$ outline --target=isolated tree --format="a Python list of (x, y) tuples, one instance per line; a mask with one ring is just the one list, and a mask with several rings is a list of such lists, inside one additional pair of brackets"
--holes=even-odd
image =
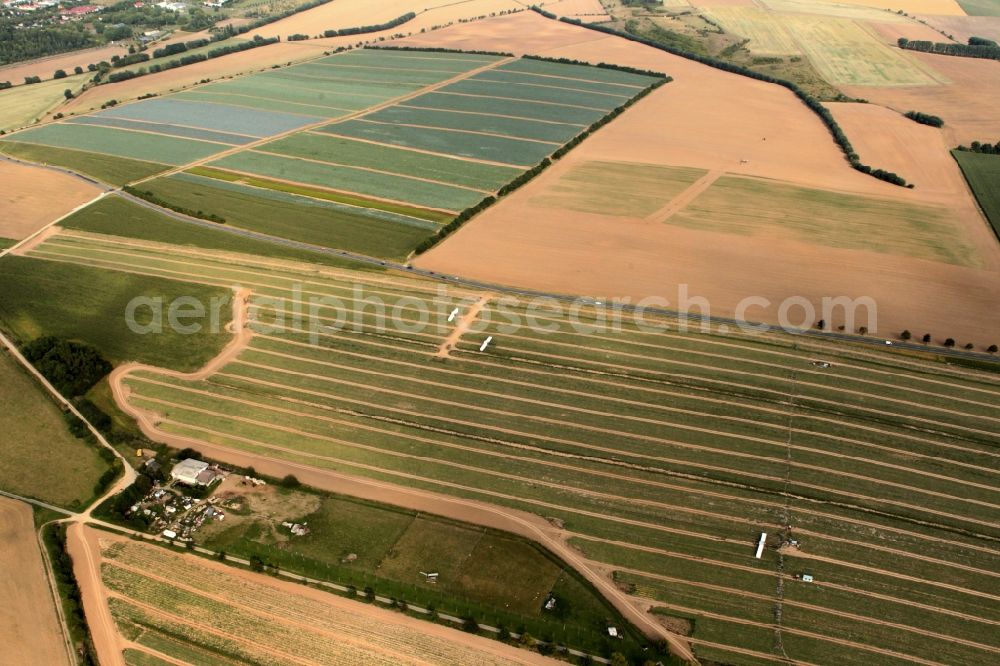
[(220, 561), (226, 561), (227, 557), (227, 555), (226, 551), (222, 550), (221, 550), (216, 553), (216, 559)]
[(964, 348), (967, 350), (971, 350), (974, 349), (974, 344), (970, 342), (971, 343), (967, 343)]
[(56, 79), (60, 79), (65, 78), (67, 77), (67, 73), (62, 69), (57, 69), (54, 73), (53, 78)]
[(74, 95), (71, 89), (65, 89), (64, 92), (64, 96), (67, 100), (75, 98), (74, 97)]
[(932, 338), (931, 334), (927, 333), (926, 332), (922, 338), (922, 342), (926, 344), (931, 342)]
[(286, 488), (296, 488), (301, 486), (301, 482), (297, 478), (296, 476), (290, 474), (282, 478), (281, 485)]
[(366, 586), (364, 589), (364, 596), (367, 601), (371, 602), (375, 600), (375, 593), (374, 589), (370, 586)]
[(862, 327), (859, 327), (858, 331), (860, 335), (866, 335), (868, 332), (868, 328), (864, 326), (860, 326)]
[(950, 348), (954, 347), (956, 343), (954, 339), (952, 338), (947, 338), (944, 343), (944, 346)]
[(511, 636), (509, 631), (505, 625), (500, 624), (498, 628), (498, 639), (505, 642), (509, 640)]
[(478, 633), (480, 629), (479, 625), (475, 619), (471, 616), (466, 616), (462, 622), (462, 627), (463, 631), (470, 633)]
[(993, 344), (988, 347), (987, 351), (990, 353), (996, 353), (998, 350), (998, 346), (995, 344)]
[(909, 330), (905, 330), (900, 334), (900, 338), (903, 340), (909, 340), (913, 337), (912, 336), (911, 332)]
[(816, 328), (820, 330), (825, 330), (826, 326), (826, 323), (824, 319), (820, 319), (816, 324)]
[(621, 653), (616, 652), (611, 655), (610, 660), (610, 666), (629, 666), (627, 658)]
[(264, 571), (265, 566), (263, 560), (259, 556), (253, 555), (249, 558), (249, 566), (252, 571), (260, 573)]

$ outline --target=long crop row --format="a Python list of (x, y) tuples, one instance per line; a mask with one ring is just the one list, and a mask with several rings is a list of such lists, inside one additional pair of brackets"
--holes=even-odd
[[(944, 662), (976, 663), (997, 650), (1000, 590), (994, 565), (998, 522), (996, 403), (1000, 387), (994, 378), (971, 371), (939, 369), (907, 359), (894, 362), (808, 340), (793, 345), (781, 336), (684, 332), (673, 321), (648, 331), (626, 321), (615, 331), (592, 303), (575, 318), (593, 330), (581, 333), (552, 304), (532, 309), (493, 300), (479, 316), (494, 319), (465, 333), (444, 364), (432, 360), (454, 325), (446, 317), (455, 308), (466, 314), (473, 293), (442, 293), (430, 284), (398, 277), (321, 269), (297, 270), (293, 264), (246, 257), (234, 262), (146, 242), (59, 235), (34, 250), (34, 256), (217, 285), (238, 284), (251, 289), (254, 337), (250, 348), (206, 382), (189, 382), (145, 370), (128, 376), (132, 405), (158, 414), (162, 431), (234, 449), (521, 509), (562, 521), (577, 547), (591, 559), (616, 567), (623, 582), (664, 604), (664, 614), (696, 618), (694, 639), (710, 655), (743, 648), (770, 658), (817, 659), (816, 653), (836, 649), (847, 663), (915, 661), (935, 644)], [(763, 559), (753, 559), (753, 546), (761, 531), (770, 535)], [(790, 578), (795, 572), (815, 575), (811, 584)], [(541, 333), (538, 325), (558, 325), (559, 331)]]
[(184, 557), (147, 544), (120, 542), (106, 549), (102, 575), (105, 585), (125, 598), (111, 607), (119, 623), (152, 630), (156, 641), (191, 642), (193, 654), (209, 653), (222, 664), (235, 660), (259, 663), (388, 664), (425, 663), (502, 664), (507, 660), (486, 655), (472, 647), (431, 636), (403, 623), (378, 618), (371, 613), (359, 614), (314, 595), (300, 595), (271, 585), (203, 565), (199, 560)]

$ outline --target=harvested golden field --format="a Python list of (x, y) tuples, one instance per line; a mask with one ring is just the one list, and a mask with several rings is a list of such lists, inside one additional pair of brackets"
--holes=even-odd
[(753, 53), (763, 55), (781, 55), (798, 54), (802, 52), (793, 35), (784, 25), (780, 16), (756, 7), (724, 7), (714, 7), (709, 14), (728, 30), (742, 37), (750, 40), (748, 47)]
[(921, 86), (892, 88), (865, 86), (840, 86), (846, 94), (892, 108), (902, 113), (913, 110), (941, 116), (945, 121), (944, 133), (949, 145), (968, 144), (972, 141), (996, 140), (1000, 133), (1000, 86), (983, 84), (992, 81), (1000, 81), (1000, 61), (911, 52), (907, 53), (944, 76), (950, 83), (938, 86)]
[(70, 76), (63, 79), (46, 81), (36, 84), (15, 87), (7, 90), (0, 91), (0, 130), (8, 131), (26, 126), (43, 117), (65, 101), (64, 90), (69, 89), (76, 94), (89, 76), (85, 74)]
[(51, 666), (73, 663), (70, 659), (59, 622), (34, 527), (32, 510), (27, 504), (0, 497), (0, 571), (4, 571), (0, 579), (0, 617), (0, 662), (20, 666)]
[(127, 49), (121, 46), (112, 45), (97, 48), (81, 50), (26, 62), (18, 63), (0, 67), (0, 81), (9, 81), (15, 85), (23, 84), (25, 77), (38, 76), (44, 79), (51, 79), (56, 70), (61, 69), (69, 74), (73, 73), (74, 68), (78, 66), (86, 70), (89, 64), (95, 64), (102, 61), (110, 61), (113, 56), (127, 54)]
[(108, 656), (108, 664), (120, 661), (123, 648), (167, 655), (184, 663), (198, 664), (232, 655), (249, 662), (313, 664), (400, 664), (541, 665), (554, 663), (540, 655), (290, 582), (233, 568), (201, 558), (87, 529), (74, 535), (75, 548), (87, 550), (104, 588), (96, 595), (85, 594), (86, 601), (101, 604), (101, 616), (114, 618), (116, 641), (103, 641), (104, 646), (115, 646), (116, 654)]
[[(966, 190), (928, 186), (906, 191), (851, 170), (819, 120), (782, 88), (734, 76), (624, 40), (522, 14), (447, 29), (419, 38), (424, 44), (439, 38), (443, 44), (475, 42), (482, 48), (522, 51), (534, 49), (547, 56), (609, 62), (664, 71), (676, 80), (650, 95), (514, 195), (507, 198), (414, 263), (427, 269), (548, 291), (639, 298), (659, 295), (676, 306), (679, 284), (710, 301), (713, 315), (733, 316), (744, 298), (760, 295), (775, 304), (795, 295), (817, 304), (825, 296), (873, 297), (879, 304), (879, 330), (887, 335), (905, 328), (955, 329), (972, 339), (989, 337), (1000, 323), (1000, 316), (990, 304), (1000, 299), (1000, 254), (995, 243), (984, 242), (985, 225)], [(904, 206), (950, 208), (948, 241), (975, 250), (962, 261), (976, 268), (911, 256), (902, 251), (879, 252), (830, 240), (820, 243), (779, 231), (751, 237), (612, 215), (538, 205), (559, 195), (557, 186), (567, 173), (589, 162), (632, 162), (657, 167), (692, 167), (717, 173), (755, 176), (826, 191), (895, 200)], [(858, 150), (864, 162), (892, 167), (897, 159), (873, 140), (858, 136)], [(945, 171), (939, 151), (913, 178), (930, 181)], [(536, 29), (557, 32), (554, 49), (535, 37)], [(893, 225), (874, 219), (866, 233), (882, 235)], [(697, 200), (700, 191), (679, 194), (676, 209)], [(774, 309), (754, 315), (767, 322), (777, 319)], [(593, 197), (599, 197), (600, 181), (595, 181)]]
[(22, 240), (47, 224), (65, 215), (80, 205), (90, 201), (100, 194), (100, 188), (75, 177), (55, 171), (0, 159), (0, 182), (4, 183), (0, 194), (0, 201), (4, 214), (0, 219), (0, 238)]

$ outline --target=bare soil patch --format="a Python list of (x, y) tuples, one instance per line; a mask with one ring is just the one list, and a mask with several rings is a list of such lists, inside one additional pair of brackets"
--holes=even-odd
[[(974, 340), (992, 338), (1000, 320), (993, 303), (1000, 297), (1000, 253), (995, 242), (985, 243), (985, 225), (943, 161), (940, 138), (930, 146), (906, 145), (927, 161), (913, 176), (928, 185), (911, 190), (895, 187), (851, 170), (820, 121), (786, 90), (713, 69), (639, 45), (524, 13), (446, 29), (420, 38), (421, 43), (446, 45), (476, 43), (478, 47), (622, 64), (668, 72), (676, 80), (647, 97), (525, 187), (505, 199), (413, 263), (432, 270), (547, 291), (598, 296), (665, 299), (667, 307), (678, 307), (682, 284), (689, 294), (708, 298), (713, 316), (734, 317), (742, 300), (751, 296), (767, 298), (772, 306), (743, 312), (751, 320), (775, 322), (780, 301), (799, 295), (820, 309), (823, 297), (871, 297), (878, 303), (878, 333), (890, 336), (906, 328)], [(553, 185), (575, 166), (588, 161), (622, 161), (701, 168), (762, 177), (825, 190), (950, 207), (955, 225), (979, 251), (981, 270), (857, 249), (822, 247), (782, 236), (753, 238), (585, 212), (538, 207), (533, 200), (551, 195)], [(851, 135), (864, 161), (886, 168), (910, 159), (900, 143), (913, 143), (907, 132), (922, 130), (882, 118), (900, 135), (886, 147), (874, 137), (881, 124)], [(551, 39), (537, 39), (538, 32), (547, 33)]]
[(56, 70), (61, 69), (72, 75), (75, 67), (79, 66), (85, 70), (89, 64), (96, 64), (102, 61), (110, 62), (111, 58), (116, 55), (123, 55), (127, 54), (127, 49), (121, 46), (105, 46), (92, 49), (86, 49), (35, 60), (0, 67), (0, 81), (9, 81), (16, 86), (24, 83), (25, 77), (38, 76), (44, 80), (51, 79)]
[(252, 32), (248, 36), (259, 34), (263, 37), (299, 33), (313, 36), (327, 30), (378, 24), (389, 21), (410, 12), (418, 14), (413, 20), (391, 30), (322, 40), (325, 43), (355, 44), (359, 42), (376, 40), (396, 34), (418, 33), (422, 28), (429, 29), (461, 20), (471, 19), (510, 9), (523, 9), (525, 5), (514, 0), (467, 0), (461, 3), (450, 0), (382, 0), (375, 4), (367, 0), (339, 0), (297, 14)]
[(0, 237), (20, 240), (28, 237), (42, 227), (68, 213), (78, 206), (93, 199), (101, 193), (101, 189), (78, 178), (51, 170), (31, 166), (0, 159), (0, 180), (3, 184), (0, 194), (0, 208), (4, 213), (0, 218)]
[[(988, 84), (1000, 80), (1000, 61), (912, 52), (907, 53), (944, 76), (950, 83), (936, 86), (886, 87), (841, 86), (845, 93), (851, 96), (866, 99), (903, 113), (914, 110), (941, 116), (945, 121), (944, 133), (949, 145), (968, 144), (972, 141), (994, 140), (1000, 133), (1000, 86)], [(936, 41), (945, 41), (943, 37)]]
[(70, 663), (51, 592), (35, 532), (32, 512), (27, 504), (0, 497), (0, 572), (0, 598), (3, 602), (0, 606), (0, 662), (22, 666), (46, 666)]

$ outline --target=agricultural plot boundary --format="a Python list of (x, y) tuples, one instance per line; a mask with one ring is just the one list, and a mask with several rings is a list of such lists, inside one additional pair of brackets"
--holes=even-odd
[[(988, 481), (998, 474), (990, 406), (1000, 391), (993, 377), (957, 370), (931, 375), (917, 364), (875, 365), (862, 355), (833, 359), (833, 369), (822, 370), (808, 365), (816, 353), (734, 339), (706, 341), (680, 332), (629, 334), (624, 339), (601, 333), (587, 339), (568, 333), (540, 337), (524, 331), (470, 330), (454, 348), (445, 366), (429, 362), (450, 328), (442, 317), (421, 333), (380, 334), (369, 316), (361, 316), (357, 335), (330, 333), (310, 342), (307, 326), (287, 325), (255, 335), (249, 350), (200, 385), (144, 372), (125, 379), (133, 392), (129, 404), (157, 415), (158, 429), (171, 435), (323, 469), (350, 469), (352, 473), (559, 518), (588, 558), (620, 571), (626, 582), (680, 576), (689, 585), (686, 595), (639, 586), (640, 595), (702, 613), (695, 638), (701, 656), (733, 652), (726, 647), (769, 654), (775, 629), (768, 605), (737, 609), (695, 592), (701, 582), (773, 598), (775, 583), (783, 580), (790, 603), (784, 608), (786, 647), (808, 662), (815, 650), (836, 645), (848, 663), (863, 663), (876, 653), (892, 664), (946, 634), (956, 638), (937, 650), (946, 659), (980, 659), (976, 655), (997, 649), (987, 629), (1000, 622), (987, 603), (996, 596), (988, 562), (995, 537), (989, 516), (997, 511), (996, 488)], [(262, 258), (237, 263), (152, 244), (72, 235), (50, 239), (32, 254), (39, 258), (157, 274), (175, 279), (244, 284), (262, 296), (303, 298), (307, 294), (345, 294), (351, 272), (312, 273), (299, 297), (289, 287), (302, 276)], [(391, 305), (405, 294), (435, 298), (431, 287), (393, 276), (359, 277)], [(761, 563), (746, 554), (760, 531), (777, 534)], [(274, 306), (251, 298), (253, 317), (259, 327), (273, 324)], [(919, 420), (932, 407), (942, 426), (930, 435)], [(803, 570), (817, 574), (814, 587), (792, 580), (789, 573)], [(782, 525), (793, 524), (791, 536), (806, 545), (798, 549), (788, 546)], [(796, 415), (790, 428), (786, 403), (793, 391)], [(485, 335), (495, 335), (494, 350), (478, 351)], [(740, 395), (720, 394), (725, 386), (744, 386)], [(434, 389), (429, 396), (413, 392), (414, 383)], [(892, 450), (927, 456), (898, 460)], [(829, 475), (852, 479), (850, 491)], [(783, 491), (785, 474), (791, 474), (791, 494)], [(785, 561), (785, 574), (774, 571), (780, 557)], [(868, 404), (876, 398), (881, 406), (873, 415)], [(871, 531), (881, 536), (870, 540), (860, 535)], [(789, 384), (788, 372), (804, 375)], [(730, 627), (748, 628), (726, 637)]]
[(914, 186), (897, 174), (878, 168), (874, 168), (862, 162), (846, 135), (831, 113), (823, 104), (793, 82), (763, 74), (740, 66), (666, 45), (603, 25), (584, 22), (578, 19), (566, 17), (559, 17), (536, 6), (531, 6), (531, 10), (551, 20), (557, 20), (591, 30), (620, 37), (634, 42), (725, 71), (768, 83), (779, 85), (789, 90), (813, 112), (817, 115), (830, 132), (832, 137), (839, 147), (852, 168), (895, 185), (911, 188)]
[[(186, 171), (205, 178), (334, 201), (363, 208), (377, 208), (443, 225), (409, 245), (410, 251), (426, 251), (480, 211), (533, 178), (577, 144), (670, 78), (663, 74), (625, 67), (576, 65), (533, 58), (526, 66), (504, 54), (437, 49), (379, 48), (351, 52), (313, 62), (313, 66), (361, 67), (368, 71), (394, 71), (379, 76), (406, 86), (407, 71), (420, 71), (427, 79), (404, 89), (406, 93), (325, 122), (321, 120), (266, 142), (248, 143), (158, 175), (149, 185), (149, 197), (140, 189), (132, 193), (173, 209), (169, 197), (157, 191), (158, 184), (177, 172)], [(504, 98), (506, 88), (519, 88), (515, 99), (547, 109), (545, 118), (528, 118), (405, 104), (471, 82), (485, 87), (474, 96), (485, 101)], [(559, 109), (588, 96), (598, 105), (587, 111), (598, 118), (589, 124), (564, 123), (558, 116)], [(202, 216), (215, 215), (237, 225), (240, 221), (207, 208)], [(327, 72), (319, 71), (308, 76), (326, 80)], [(529, 159), (517, 157), (517, 152), (530, 150)], [(197, 210), (185, 202), (183, 213)], [(331, 246), (344, 247), (334, 238)], [(542, 65), (546, 71), (531, 71)]]

